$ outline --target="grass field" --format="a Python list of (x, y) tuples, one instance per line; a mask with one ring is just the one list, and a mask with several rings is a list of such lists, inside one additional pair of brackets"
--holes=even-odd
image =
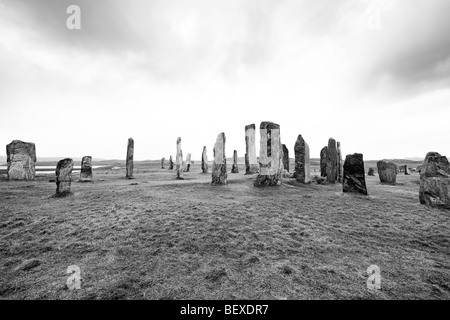
[[(183, 181), (175, 180), (175, 172), (160, 168), (158, 163), (135, 166), (135, 180), (126, 180), (124, 170), (94, 170), (94, 183), (72, 183), (73, 195), (65, 198), (51, 198), (57, 185), (44, 177), (24, 182), (0, 180), (0, 299), (450, 299), (450, 211), (428, 208), (418, 203), (419, 175), (398, 175), (396, 186), (381, 185), (377, 177), (367, 177), (368, 197), (342, 193), (341, 185), (300, 184), (291, 179), (285, 179), (280, 187), (261, 189), (252, 187), (255, 176), (245, 176), (242, 164), (239, 175), (228, 173), (228, 186), (210, 186), (211, 175), (200, 174), (200, 163), (195, 163)], [(80, 290), (69, 291), (66, 286), (66, 268), (77, 264), (81, 269), (82, 282)], [(374, 264), (381, 268), (381, 291), (367, 290), (367, 268)], [(23, 267), (22, 262), (36, 258), (31, 266)]]

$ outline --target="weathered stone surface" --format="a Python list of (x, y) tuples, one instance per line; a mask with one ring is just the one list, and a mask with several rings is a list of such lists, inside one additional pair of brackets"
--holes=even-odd
[(298, 135), (298, 137), (294, 147), (295, 157), (295, 167), (294, 178), (298, 181), (304, 183), (308, 183), (311, 181), (310, 176), (310, 156), (309, 147), (301, 135)]
[(182, 169), (183, 162), (183, 159), (181, 147), (181, 137), (178, 137), (177, 140), (176, 162), (176, 178), (179, 179), (183, 179), (182, 174), (183, 167)]
[(8, 180), (34, 180), (35, 176), (36, 151), (34, 143), (29, 143), (18, 140), (14, 140), (6, 146), (7, 158), (7, 174)]
[(338, 182), (342, 183), (343, 181), (343, 164), (341, 150), (340, 142), (337, 142), (337, 178)]
[(396, 182), (397, 170), (398, 170), (397, 166), (393, 163), (385, 160), (381, 160), (377, 162), (377, 165), (378, 173), (380, 180), (380, 182), (384, 184), (395, 184)]
[(134, 140), (131, 138), (129, 138), (128, 141), (127, 153), (126, 164), (126, 178), (131, 179), (133, 178), (133, 171), (134, 165), (133, 161), (134, 157)]
[(57, 163), (56, 172), (56, 183), (57, 187), (56, 192), (56, 196), (63, 196), (67, 195), (71, 193), (71, 186), (72, 176), (71, 176), (73, 168), (73, 160), (69, 158), (64, 158), (66, 159), (61, 160)]
[(161, 160), (161, 169), (165, 169), (165, 159), (164, 156)]
[(246, 154), (245, 161), (246, 170), (246, 174), (254, 174), (258, 173), (259, 169), (258, 163), (256, 155), (255, 132), (255, 126), (254, 124), (250, 124), (245, 127)]
[(368, 176), (375, 176), (375, 172), (374, 168), (370, 167), (368, 171)]
[(85, 156), (82, 158), (81, 167), (80, 177), (79, 181), (82, 182), (91, 182), (93, 174), (92, 173), (92, 157), (90, 156)]
[(420, 203), (433, 207), (438, 207), (448, 209), (450, 209), (450, 164), (447, 158), (436, 153), (428, 154), (425, 161), (422, 166), (420, 180), (419, 197)]
[(343, 193), (358, 193), (366, 195), (368, 194), (365, 179), (365, 171), (364, 167), (363, 154), (356, 153), (352, 155), (347, 155), (343, 167)]
[(216, 142), (214, 148), (214, 159), (212, 171), (212, 184), (224, 185), (227, 184), (227, 168), (226, 163), (225, 148), (226, 138), (224, 133), (220, 133), (217, 137)]
[(289, 172), (289, 151), (285, 144), (282, 145), (283, 157), (283, 169)]
[(327, 163), (328, 151), (328, 147), (326, 146), (321, 150), (320, 155), (320, 163), (321, 177), (326, 177), (327, 175)]
[(169, 162), (169, 170), (173, 170), (174, 165), (172, 155), (170, 155)]
[(186, 157), (186, 160), (184, 172), (190, 172), (191, 160), (191, 153), (188, 153)]
[(207, 152), (206, 146), (203, 147), (202, 158), (202, 173), (208, 173), (209, 167), (208, 165)]
[(233, 155), (233, 163), (231, 172), (233, 173), (237, 173), (239, 172), (238, 167), (238, 161), (237, 150), (234, 150)]
[(327, 166), (326, 170), (327, 174), (327, 182), (330, 183), (334, 184), (336, 182), (338, 169), (337, 170), (338, 164), (338, 153), (336, 141), (332, 138), (330, 138), (328, 143), (327, 154)]
[(254, 185), (257, 187), (274, 186), (282, 184), (280, 180), (281, 176), (282, 160), (280, 157), (281, 152), (282, 152), (280, 136), (280, 125), (270, 122), (262, 122), (260, 126), (260, 147), (259, 170), (259, 174), (255, 180)]

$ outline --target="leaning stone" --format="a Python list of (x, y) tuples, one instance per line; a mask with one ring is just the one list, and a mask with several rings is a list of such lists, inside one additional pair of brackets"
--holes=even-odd
[(327, 175), (327, 163), (328, 151), (328, 147), (326, 146), (321, 150), (320, 155), (320, 163), (321, 177), (326, 177)]
[(128, 141), (127, 151), (126, 166), (126, 178), (131, 179), (133, 179), (133, 171), (134, 163), (133, 165), (134, 153), (134, 140), (131, 138), (129, 138)]
[(73, 168), (73, 160), (69, 158), (61, 160), (57, 163), (56, 172), (56, 186), (57, 184), (56, 195), (57, 197), (64, 196), (71, 194), (71, 184), (72, 178), (71, 176)]
[(281, 184), (281, 174), (282, 160), (279, 158), (282, 151), (281, 147), (280, 132), (280, 125), (270, 122), (262, 122), (260, 126), (260, 147), (259, 170), (259, 174), (254, 182), (254, 187), (276, 186)]
[(14, 140), (6, 146), (7, 158), (7, 176), (8, 180), (34, 180), (35, 176), (36, 151), (34, 143), (29, 143), (18, 140)]
[(203, 147), (202, 158), (202, 173), (208, 173), (208, 166), (207, 151), (206, 146)]
[(445, 156), (440, 156), (437, 152), (432, 155), (427, 155), (426, 159), (422, 166), (420, 180), (419, 197), (420, 203), (432, 207), (438, 207), (448, 209), (450, 209), (450, 164), (448, 160)]
[(301, 135), (298, 135), (298, 137), (294, 147), (295, 157), (295, 168), (294, 177), (298, 181), (304, 183), (308, 183), (311, 181), (310, 176), (310, 158), (309, 147)]
[(161, 160), (161, 169), (165, 169), (165, 159), (164, 156)]
[(214, 148), (214, 159), (212, 173), (212, 184), (223, 185), (227, 184), (227, 170), (226, 163), (225, 148), (226, 138), (224, 133), (220, 133), (217, 137), (216, 142)]
[(332, 138), (330, 138), (328, 143), (327, 156), (327, 182), (330, 183), (334, 184), (336, 182), (337, 176), (338, 154), (337, 146), (336, 141)]
[(386, 161), (387, 160), (381, 160), (377, 162), (377, 165), (378, 173), (380, 180), (380, 182), (384, 184), (395, 184), (396, 182), (397, 171), (397, 167), (394, 163)]
[(256, 155), (255, 134), (255, 124), (251, 124), (246, 126), (245, 125), (245, 130), (246, 152), (245, 162), (246, 170), (246, 174), (254, 174), (258, 173), (259, 167), (258, 168), (258, 163)]
[(92, 173), (92, 157), (90, 156), (85, 156), (82, 158), (81, 167), (80, 177), (79, 181), (82, 182), (91, 182), (93, 174)]
[(289, 173), (289, 151), (285, 144), (282, 145), (283, 157), (283, 166), (284, 170), (288, 171)]
[(375, 173), (374, 168), (370, 167), (368, 171), (368, 176), (375, 176)]
[(231, 173), (236, 173), (240, 172), (238, 170), (238, 163), (237, 165), (238, 159), (237, 154), (237, 150), (234, 150), (233, 155), (233, 163)]
[(352, 155), (347, 155), (343, 167), (343, 193), (358, 193), (366, 195), (368, 194), (365, 179), (365, 171), (364, 167), (363, 154), (356, 153)]

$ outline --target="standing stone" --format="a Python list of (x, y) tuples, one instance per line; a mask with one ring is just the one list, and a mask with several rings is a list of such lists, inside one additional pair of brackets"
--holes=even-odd
[(165, 160), (164, 156), (161, 160), (161, 168), (164, 169), (165, 169)]
[(364, 167), (363, 154), (356, 153), (352, 155), (347, 155), (343, 167), (343, 193), (358, 193), (366, 195), (368, 194), (365, 179), (365, 171)]
[(330, 138), (328, 143), (327, 154), (327, 166), (326, 170), (327, 174), (327, 182), (330, 183), (334, 184), (336, 181), (337, 176), (338, 154), (336, 141), (332, 138)]
[(73, 166), (73, 160), (69, 158), (61, 160), (57, 163), (56, 172), (56, 184), (57, 186), (56, 193), (56, 197), (65, 196), (71, 193), (71, 177)]
[(423, 163), (420, 178), (420, 182), (419, 197), (420, 203), (433, 207), (438, 207), (448, 209), (450, 209), (450, 164), (447, 158), (436, 153), (429, 153), (426, 158), (425, 162)]
[(305, 183), (309, 183), (311, 179), (310, 178), (310, 160), (309, 145), (305, 141), (301, 135), (298, 135), (298, 137), (294, 147), (295, 157), (295, 168), (294, 177), (300, 182)]
[(7, 174), (8, 180), (34, 180), (35, 176), (36, 151), (34, 143), (29, 143), (18, 140), (14, 140), (6, 146), (7, 158)]
[(378, 173), (381, 183), (386, 184), (395, 184), (396, 182), (397, 170), (398, 170), (396, 165), (395, 164), (391, 162), (387, 162), (386, 160), (381, 160), (377, 162), (377, 165)]
[(410, 175), (408, 169), (408, 167), (405, 163), (404, 167), (404, 171), (405, 175)]
[(328, 151), (328, 147), (326, 146), (321, 150), (320, 155), (320, 163), (321, 177), (326, 177), (327, 175), (327, 163)]
[(237, 173), (239, 172), (238, 170), (238, 166), (237, 162), (238, 162), (237, 152), (238, 151), (234, 150), (233, 157), (233, 163), (231, 172), (233, 173)]
[(133, 162), (134, 156), (134, 140), (131, 138), (129, 138), (128, 141), (127, 153), (126, 164), (126, 178), (131, 179), (133, 179), (133, 170), (134, 166)]
[(169, 170), (173, 170), (174, 165), (172, 155), (170, 155), (169, 162)]
[(188, 153), (186, 159), (185, 173), (186, 172), (190, 172), (191, 160), (191, 153)]
[(289, 171), (289, 153), (288, 149), (285, 144), (282, 145), (283, 157), (283, 167), (288, 173)]
[(342, 183), (343, 181), (343, 164), (341, 150), (340, 146), (340, 142), (337, 142), (337, 179), (339, 183)]
[(245, 158), (246, 174), (254, 174), (258, 173), (259, 167), (258, 168), (258, 163), (256, 155), (255, 134), (255, 124), (250, 124), (245, 127), (246, 154), (247, 155)]
[(216, 142), (214, 148), (214, 159), (212, 173), (212, 183), (214, 184), (223, 185), (227, 184), (227, 170), (226, 163), (225, 148), (226, 138), (224, 133), (220, 133), (217, 137)]
[(262, 122), (260, 126), (260, 147), (259, 170), (259, 174), (254, 183), (254, 187), (275, 186), (281, 184), (280, 177), (281, 179), (281, 167), (282, 165), (280, 157), (281, 150), (280, 129), (280, 125), (270, 122)]
[(202, 173), (208, 173), (208, 166), (207, 151), (206, 146), (203, 147), (202, 158)]
[(375, 175), (374, 168), (370, 167), (368, 171), (368, 176), (374, 176)]
[(178, 137), (177, 140), (176, 162), (176, 178), (179, 179), (183, 179), (182, 175), (182, 171), (183, 159), (181, 147), (181, 137)]
[(83, 182), (91, 182), (92, 180), (92, 157), (90, 156), (84, 156), (82, 159), (81, 165), (80, 180), (78, 181)]

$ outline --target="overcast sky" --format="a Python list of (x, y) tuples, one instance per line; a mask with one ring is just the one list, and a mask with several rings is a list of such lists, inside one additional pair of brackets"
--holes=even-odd
[[(429, 150), (450, 156), (450, 1), (444, 0), (134, 0), (126, 1), (104, 0), (0, 0), (0, 147), (0, 155), (6, 155), (5, 145), (15, 139), (36, 143), (37, 156), (83, 157), (125, 159), (128, 137), (135, 139), (135, 160), (175, 157), (177, 136), (181, 136), (183, 154), (192, 153), (193, 159), (200, 159), (205, 144), (210, 160), (217, 134), (226, 133), (226, 155), (231, 158), (234, 148), (242, 158), (245, 151), (245, 125), (270, 121), (280, 124), (282, 143), (286, 144), (292, 158), (296, 137), (301, 134), (310, 146), (311, 157), (317, 158), (331, 136), (341, 142), (343, 154), (363, 153), (365, 159), (424, 157)], [(76, 3), (81, 9), (81, 30), (68, 30), (66, 7)], [(259, 153), (259, 129), (255, 145)]]

